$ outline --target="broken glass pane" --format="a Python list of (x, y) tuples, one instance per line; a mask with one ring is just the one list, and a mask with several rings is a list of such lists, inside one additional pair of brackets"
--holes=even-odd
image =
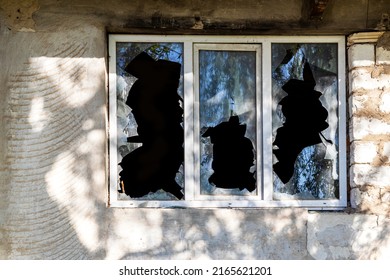
[[(308, 44), (297, 44), (275, 43), (272, 47), (272, 89), (273, 105), (272, 109), (274, 184), (274, 199), (327, 199), (338, 198), (338, 145), (338, 119), (337, 44), (328, 43)], [(288, 157), (290, 162), (285, 164)]]
[(119, 167), (118, 172), (118, 194), (121, 199), (126, 199), (126, 194), (135, 199), (164, 200), (181, 199), (183, 195), (184, 177), (183, 159), (184, 155), (183, 144), (184, 139), (183, 126), (183, 45), (178, 43), (136, 43), (122, 42), (117, 44), (116, 52), (117, 90), (117, 146)]
[(199, 50), (199, 106), (200, 128), (200, 174), (201, 194), (255, 195), (255, 171), (256, 118), (256, 51), (249, 51)]

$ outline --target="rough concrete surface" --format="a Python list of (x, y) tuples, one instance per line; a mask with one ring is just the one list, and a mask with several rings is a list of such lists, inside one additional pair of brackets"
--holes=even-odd
[(352, 215), (343, 213), (310, 213), (308, 217), (308, 250), (312, 257), (316, 259), (386, 259), (390, 257), (389, 254), (390, 240), (386, 237), (389, 235), (390, 225), (388, 217), (381, 219), (374, 215), (366, 215), (356, 214)]

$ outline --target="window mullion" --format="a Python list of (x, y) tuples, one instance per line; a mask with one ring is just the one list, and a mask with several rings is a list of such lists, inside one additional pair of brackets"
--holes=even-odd
[(256, 59), (256, 132), (257, 130), (256, 137), (256, 160), (257, 194), (259, 199), (263, 199), (264, 194), (263, 187), (263, 168), (262, 164), (263, 156), (263, 144), (262, 146), (263, 141), (262, 136), (263, 138), (262, 111), (262, 96), (263, 92), (262, 83), (263, 79), (262, 74), (263, 70), (262, 69), (262, 53), (263, 49), (261, 44), (257, 50)]
[[(262, 45), (262, 114), (262, 124), (263, 132), (262, 136), (263, 144), (262, 151), (263, 159), (262, 157), (263, 191), (263, 200), (269, 201), (272, 200), (273, 194), (272, 166), (272, 97), (272, 79), (271, 72), (272, 74), (271, 63), (272, 56), (271, 53), (271, 41), (265, 40)], [(257, 168), (261, 168), (261, 164), (259, 164)]]
[(194, 183), (194, 188), (193, 193), (196, 199), (199, 199), (200, 195), (200, 144), (199, 133), (200, 135), (199, 112), (199, 50), (196, 44), (193, 47), (192, 55), (193, 55), (192, 59), (193, 73), (193, 94), (192, 98), (193, 106), (192, 108), (193, 112), (193, 131), (192, 129), (193, 137), (192, 136), (193, 141), (192, 150), (194, 158), (194, 179), (193, 177)]
[(346, 142), (347, 144), (346, 135), (347, 135), (346, 128), (346, 114), (347, 116), (346, 107), (347, 109), (346, 100), (346, 83), (344, 78), (345, 76), (345, 67), (346, 63), (345, 58), (345, 42), (344, 38), (339, 39), (338, 46), (338, 78), (339, 114), (339, 155), (338, 154), (339, 163), (339, 181), (340, 179), (339, 188), (339, 200), (342, 205), (347, 205), (347, 176), (342, 174), (347, 174), (347, 167), (346, 156), (339, 156), (340, 155), (346, 155)]
[(185, 191), (185, 200), (189, 201), (194, 200), (196, 185), (197, 185), (196, 178), (195, 174), (196, 170), (194, 167), (195, 163), (194, 154), (194, 100), (195, 96), (194, 91), (194, 84), (193, 61), (193, 45), (191, 41), (185, 41), (184, 44), (184, 124), (185, 144), (184, 142), (185, 152), (185, 159), (184, 163), (185, 177), (185, 181), (184, 185)]

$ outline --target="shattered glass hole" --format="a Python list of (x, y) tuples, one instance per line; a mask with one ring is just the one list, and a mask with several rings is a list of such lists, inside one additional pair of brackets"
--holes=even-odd
[(272, 44), (273, 110), (273, 143), (274, 199), (326, 199), (337, 198), (338, 174), (338, 135), (337, 108), (338, 104), (337, 73), (337, 45), (328, 43), (320, 44)]

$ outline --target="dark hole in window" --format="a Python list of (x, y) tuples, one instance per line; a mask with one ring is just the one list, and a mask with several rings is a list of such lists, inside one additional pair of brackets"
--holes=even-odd
[(120, 164), (123, 170), (119, 173), (121, 183), (126, 194), (134, 198), (143, 196), (161, 189), (174, 195), (179, 199), (183, 198), (182, 188), (175, 180), (175, 176), (183, 162), (184, 158), (183, 144), (184, 140), (183, 128), (181, 124), (183, 120), (183, 110), (178, 102), (182, 99), (177, 93), (179, 83), (181, 64), (176, 62), (160, 59), (156, 61), (145, 52), (141, 52), (129, 63), (125, 70), (137, 78), (130, 90), (126, 103), (131, 109), (136, 122), (138, 135), (129, 137), (127, 142), (142, 143), (142, 146), (125, 155)]

